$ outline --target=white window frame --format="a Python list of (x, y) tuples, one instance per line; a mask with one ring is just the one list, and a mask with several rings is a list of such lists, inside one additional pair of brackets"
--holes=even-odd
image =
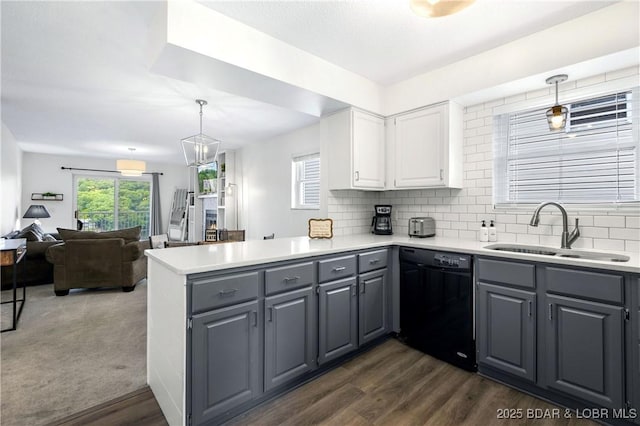
[[(320, 163), (320, 153), (316, 152), (314, 153), (292, 156), (291, 167), (291, 209), (296, 210), (320, 210), (320, 190), (319, 188), (318, 200), (318, 204), (304, 204), (302, 198), (303, 183), (308, 182), (315, 182), (317, 179), (305, 181), (301, 175), (299, 166), (302, 162), (310, 160), (318, 160)], [(320, 188), (321, 182), (320, 172), (318, 175), (317, 183)]]
[[(633, 126), (632, 133), (637, 144), (640, 134), (639, 106), (640, 102), (639, 90), (637, 84), (637, 78), (633, 77), (614, 82), (609, 82), (593, 87), (572, 91), (569, 96), (560, 102), (564, 105), (575, 103), (586, 99), (590, 99), (617, 92), (629, 91), (633, 92), (632, 108)], [(620, 203), (614, 202), (573, 203), (563, 202), (567, 210), (585, 212), (619, 211), (625, 214), (640, 215), (640, 199), (632, 202), (624, 202)], [(533, 202), (500, 202), (496, 201), (497, 191), (497, 185), (496, 178), (505, 171), (497, 165), (495, 155), (501, 148), (496, 140), (496, 130), (494, 126), (494, 152), (493, 177), (493, 204), (494, 210), (528, 210), (539, 203)], [(544, 99), (538, 99), (531, 101), (526, 101), (494, 108), (494, 117), (501, 114), (512, 113), (539, 108), (550, 104)], [(640, 170), (636, 169), (636, 178), (640, 180)], [(504, 184), (509, 184), (507, 179)]]

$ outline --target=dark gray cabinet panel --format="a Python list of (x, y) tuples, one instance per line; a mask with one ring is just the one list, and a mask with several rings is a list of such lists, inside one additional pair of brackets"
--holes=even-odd
[(480, 281), (485, 281), (503, 283), (511, 285), (526, 287), (531, 288), (535, 288), (535, 266), (530, 264), (508, 261), (485, 259), (480, 258), (477, 262), (477, 269), (476, 273)]
[(550, 267), (548, 266), (543, 269), (544, 278), (547, 287), (547, 291), (554, 292), (586, 298), (597, 299), (606, 302), (612, 302), (618, 304), (622, 304), (624, 291), (622, 276), (590, 271), (582, 271), (563, 268)]
[(519, 377), (535, 382), (536, 376), (535, 341), (536, 343), (535, 309), (536, 293), (482, 283), (479, 282), (477, 296), (477, 323), (479, 362)]
[(205, 277), (192, 279), (193, 286), (192, 295), (192, 312), (200, 312), (219, 307), (233, 305), (248, 300), (254, 299), (258, 297), (258, 290), (261, 276), (261, 272), (256, 272), (239, 273), (215, 277)]
[(318, 362), (322, 364), (358, 348), (358, 337), (357, 326), (358, 316), (356, 278), (354, 277), (319, 285), (319, 353)]
[(268, 295), (284, 291), (288, 291), (313, 284), (313, 262), (305, 262), (305, 263), (283, 266), (285, 267), (270, 268), (265, 271), (265, 293)]
[(265, 298), (265, 391), (287, 382), (311, 370), (315, 365), (315, 345), (317, 325), (315, 319), (314, 299), (312, 287)]
[(261, 352), (259, 348), (259, 331), (258, 302), (250, 302), (193, 316), (191, 366), (191, 407), (194, 424), (200, 424), (210, 420), (230, 409), (255, 398), (261, 393)]
[(547, 304), (545, 361), (546, 385), (551, 388), (562, 391), (575, 397), (609, 408), (623, 408), (623, 308), (600, 303), (553, 295), (546, 295)]
[(359, 344), (361, 345), (387, 333), (387, 269), (377, 271), (359, 275), (359, 285), (360, 289), (359, 294)]
[(361, 254), (358, 257), (359, 273), (363, 273), (379, 269), (386, 268), (388, 261), (388, 249), (383, 249)]
[(324, 282), (331, 281), (355, 275), (357, 266), (356, 255), (350, 255), (318, 261), (318, 270), (319, 282)]
[[(627, 363), (627, 367), (629, 372), (627, 375), (631, 380), (630, 392), (632, 393), (630, 400), (632, 407), (636, 409), (640, 414), (640, 299), (640, 276), (634, 276), (629, 279), (630, 283), (627, 287), (630, 293), (629, 296), (630, 303), (629, 322), (631, 329), (629, 335), (627, 336), (629, 359)], [(640, 424), (640, 418), (636, 418), (635, 422)]]

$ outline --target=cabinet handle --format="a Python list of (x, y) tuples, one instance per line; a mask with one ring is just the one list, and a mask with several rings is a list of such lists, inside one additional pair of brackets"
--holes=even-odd
[(271, 322), (273, 321), (273, 307), (268, 307), (269, 317), (268, 321)]
[(253, 323), (254, 327), (257, 327), (258, 325), (258, 315), (257, 311), (252, 311), (253, 319)]
[(356, 296), (357, 291), (356, 286), (355, 284), (351, 286), (352, 288), (352, 296)]
[(548, 317), (550, 321), (553, 319), (553, 305), (551, 302), (548, 306)]
[(380, 262), (380, 259), (371, 259), (373, 260), (369, 260), (369, 264), (376, 264)]
[(532, 302), (530, 299), (528, 302), (528, 316), (531, 317), (532, 315)]
[(355, 181), (359, 181), (359, 172), (357, 171), (355, 171)]
[(346, 267), (342, 266), (338, 266), (340, 267), (335, 267), (331, 270), (334, 272), (338, 272), (346, 270)]
[(444, 170), (442, 169), (440, 169), (440, 175), (439, 173), (440, 179), (441, 180), (443, 180), (444, 172)]
[(223, 290), (219, 291), (219, 295), (222, 297), (234, 295), (238, 290), (239, 289), (233, 288), (235, 289), (231, 289)]
[(362, 283), (361, 284), (361, 294), (364, 294), (366, 291), (366, 283), (364, 282)]
[(287, 283), (294, 281), (296, 281), (300, 279), (300, 276), (295, 276), (293, 277), (286, 277), (284, 278), (284, 282)]

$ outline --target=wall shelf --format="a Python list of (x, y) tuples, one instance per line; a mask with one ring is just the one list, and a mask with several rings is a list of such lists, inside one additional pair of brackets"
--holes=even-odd
[(32, 193), (31, 196), (31, 200), (48, 201), (63, 201), (63, 194), (60, 194), (46, 195), (43, 193)]

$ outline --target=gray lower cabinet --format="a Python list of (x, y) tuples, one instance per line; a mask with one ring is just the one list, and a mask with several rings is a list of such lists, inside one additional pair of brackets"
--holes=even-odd
[(322, 364), (339, 357), (358, 348), (358, 311), (357, 282), (355, 277), (343, 279), (319, 285), (319, 301), (318, 305), (319, 313), (319, 319), (318, 330), (319, 334), (318, 363)]
[(193, 316), (191, 367), (191, 403), (193, 423), (200, 424), (215, 418), (229, 410), (253, 399), (261, 393), (262, 359), (259, 343), (258, 301), (253, 301), (215, 310)]
[(478, 362), (533, 382), (536, 378), (536, 361), (535, 357), (536, 349), (535, 305), (536, 293), (488, 284), (480, 282), (477, 287), (477, 318)]
[(359, 275), (359, 328), (358, 339), (360, 345), (366, 343), (387, 333), (387, 269), (383, 269)]
[(277, 386), (290, 381), (311, 370), (315, 367), (315, 345), (317, 324), (314, 306), (315, 298), (311, 287), (310, 287), (275, 296), (267, 297), (265, 301), (265, 345), (264, 362), (265, 392)]
[(624, 355), (623, 348), (623, 332), (624, 328), (622, 307), (568, 297), (546, 294), (547, 305), (545, 358), (546, 386), (604, 407), (619, 408), (624, 407), (623, 388)]

